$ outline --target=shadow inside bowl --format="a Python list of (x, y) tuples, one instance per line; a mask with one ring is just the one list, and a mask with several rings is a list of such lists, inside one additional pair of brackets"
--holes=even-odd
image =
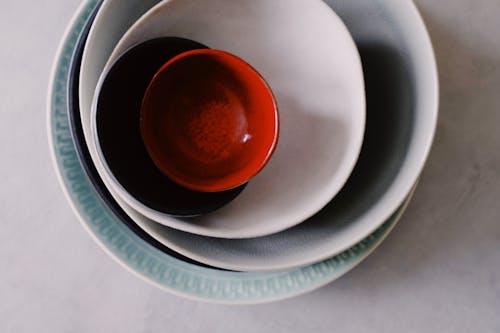
[(345, 210), (349, 215), (343, 215), (343, 219), (352, 221), (365, 211), (384, 194), (394, 181), (394, 177), (400, 169), (405, 158), (412, 134), (415, 108), (415, 88), (407, 65), (399, 52), (386, 45), (380, 44), (367, 44), (359, 43), (358, 47), (362, 61), (365, 81), (367, 104), (367, 117), (365, 133), (363, 143), (358, 161), (348, 181), (336, 198), (323, 210), (319, 214), (323, 215), (321, 219), (331, 220), (338, 210), (333, 207), (343, 207), (356, 206), (356, 209)]

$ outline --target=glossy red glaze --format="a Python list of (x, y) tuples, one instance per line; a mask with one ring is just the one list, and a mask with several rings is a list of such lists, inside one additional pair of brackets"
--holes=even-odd
[(279, 128), (278, 108), (271, 90), (259, 73), (240, 58), (223, 51), (207, 49), (184, 52), (172, 59), (160, 68), (147, 89), (141, 108), (141, 132), (145, 146), (156, 166), (172, 180), (192, 190), (211, 192), (227, 190), (245, 183), (262, 169), (271, 156), (277, 144)]

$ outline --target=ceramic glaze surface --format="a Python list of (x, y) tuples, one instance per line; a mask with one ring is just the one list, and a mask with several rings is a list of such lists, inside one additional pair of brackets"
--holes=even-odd
[(209, 49), (202, 49), (185, 52), (168, 61), (155, 75), (144, 96), (141, 111), (141, 131), (145, 146), (157, 167), (174, 181), (190, 189), (205, 192), (216, 192), (231, 189), (247, 182), (262, 169), (272, 155), (278, 139), (279, 124), (277, 107), (269, 87), (258, 73), (241, 59), (226, 52)]

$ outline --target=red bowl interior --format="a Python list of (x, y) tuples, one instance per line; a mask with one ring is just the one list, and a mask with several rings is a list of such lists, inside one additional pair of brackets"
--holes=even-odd
[(172, 59), (160, 68), (149, 85), (142, 102), (140, 127), (145, 146), (156, 166), (172, 180), (192, 190), (211, 192), (227, 190), (245, 183), (262, 169), (271, 156), (277, 144), (279, 125), (277, 105), (271, 90), (259, 73), (243, 60), (227, 52), (209, 49), (185, 52)]

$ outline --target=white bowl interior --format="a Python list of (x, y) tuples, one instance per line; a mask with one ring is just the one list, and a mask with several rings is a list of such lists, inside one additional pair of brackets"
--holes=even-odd
[[(120, 41), (110, 57), (97, 86), (92, 107), (91, 126), (95, 148), (98, 152), (97, 164), (101, 175), (123, 200), (148, 218), (176, 229), (201, 235), (225, 238), (247, 238), (268, 235), (291, 227), (307, 219), (327, 204), (344, 185), (356, 162), (362, 142), (365, 120), (365, 103), (362, 67), (356, 47), (348, 31), (338, 16), (320, 0), (306, 2), (299, 0), (255, 0), (244, 5), (232, 0), (195, 1), (171, 0), (162, 2), (149, 11), (132, 26)], [(107, 71), (120, 55), (132, 46), (153, 38), (168, 36), (184, 37), (200, 42), (214, 48), (228, 51), (245, 59), (260, 72), (272, 87), (280, 109), (280, 136), (277, 148), (269, 163), (234, 201), (212, 213), (189, 219), (179, 219), (148, 207), (135, 198), (114, 178), (101, 153), (95, 128), (95, 116), (98, 93)]]

